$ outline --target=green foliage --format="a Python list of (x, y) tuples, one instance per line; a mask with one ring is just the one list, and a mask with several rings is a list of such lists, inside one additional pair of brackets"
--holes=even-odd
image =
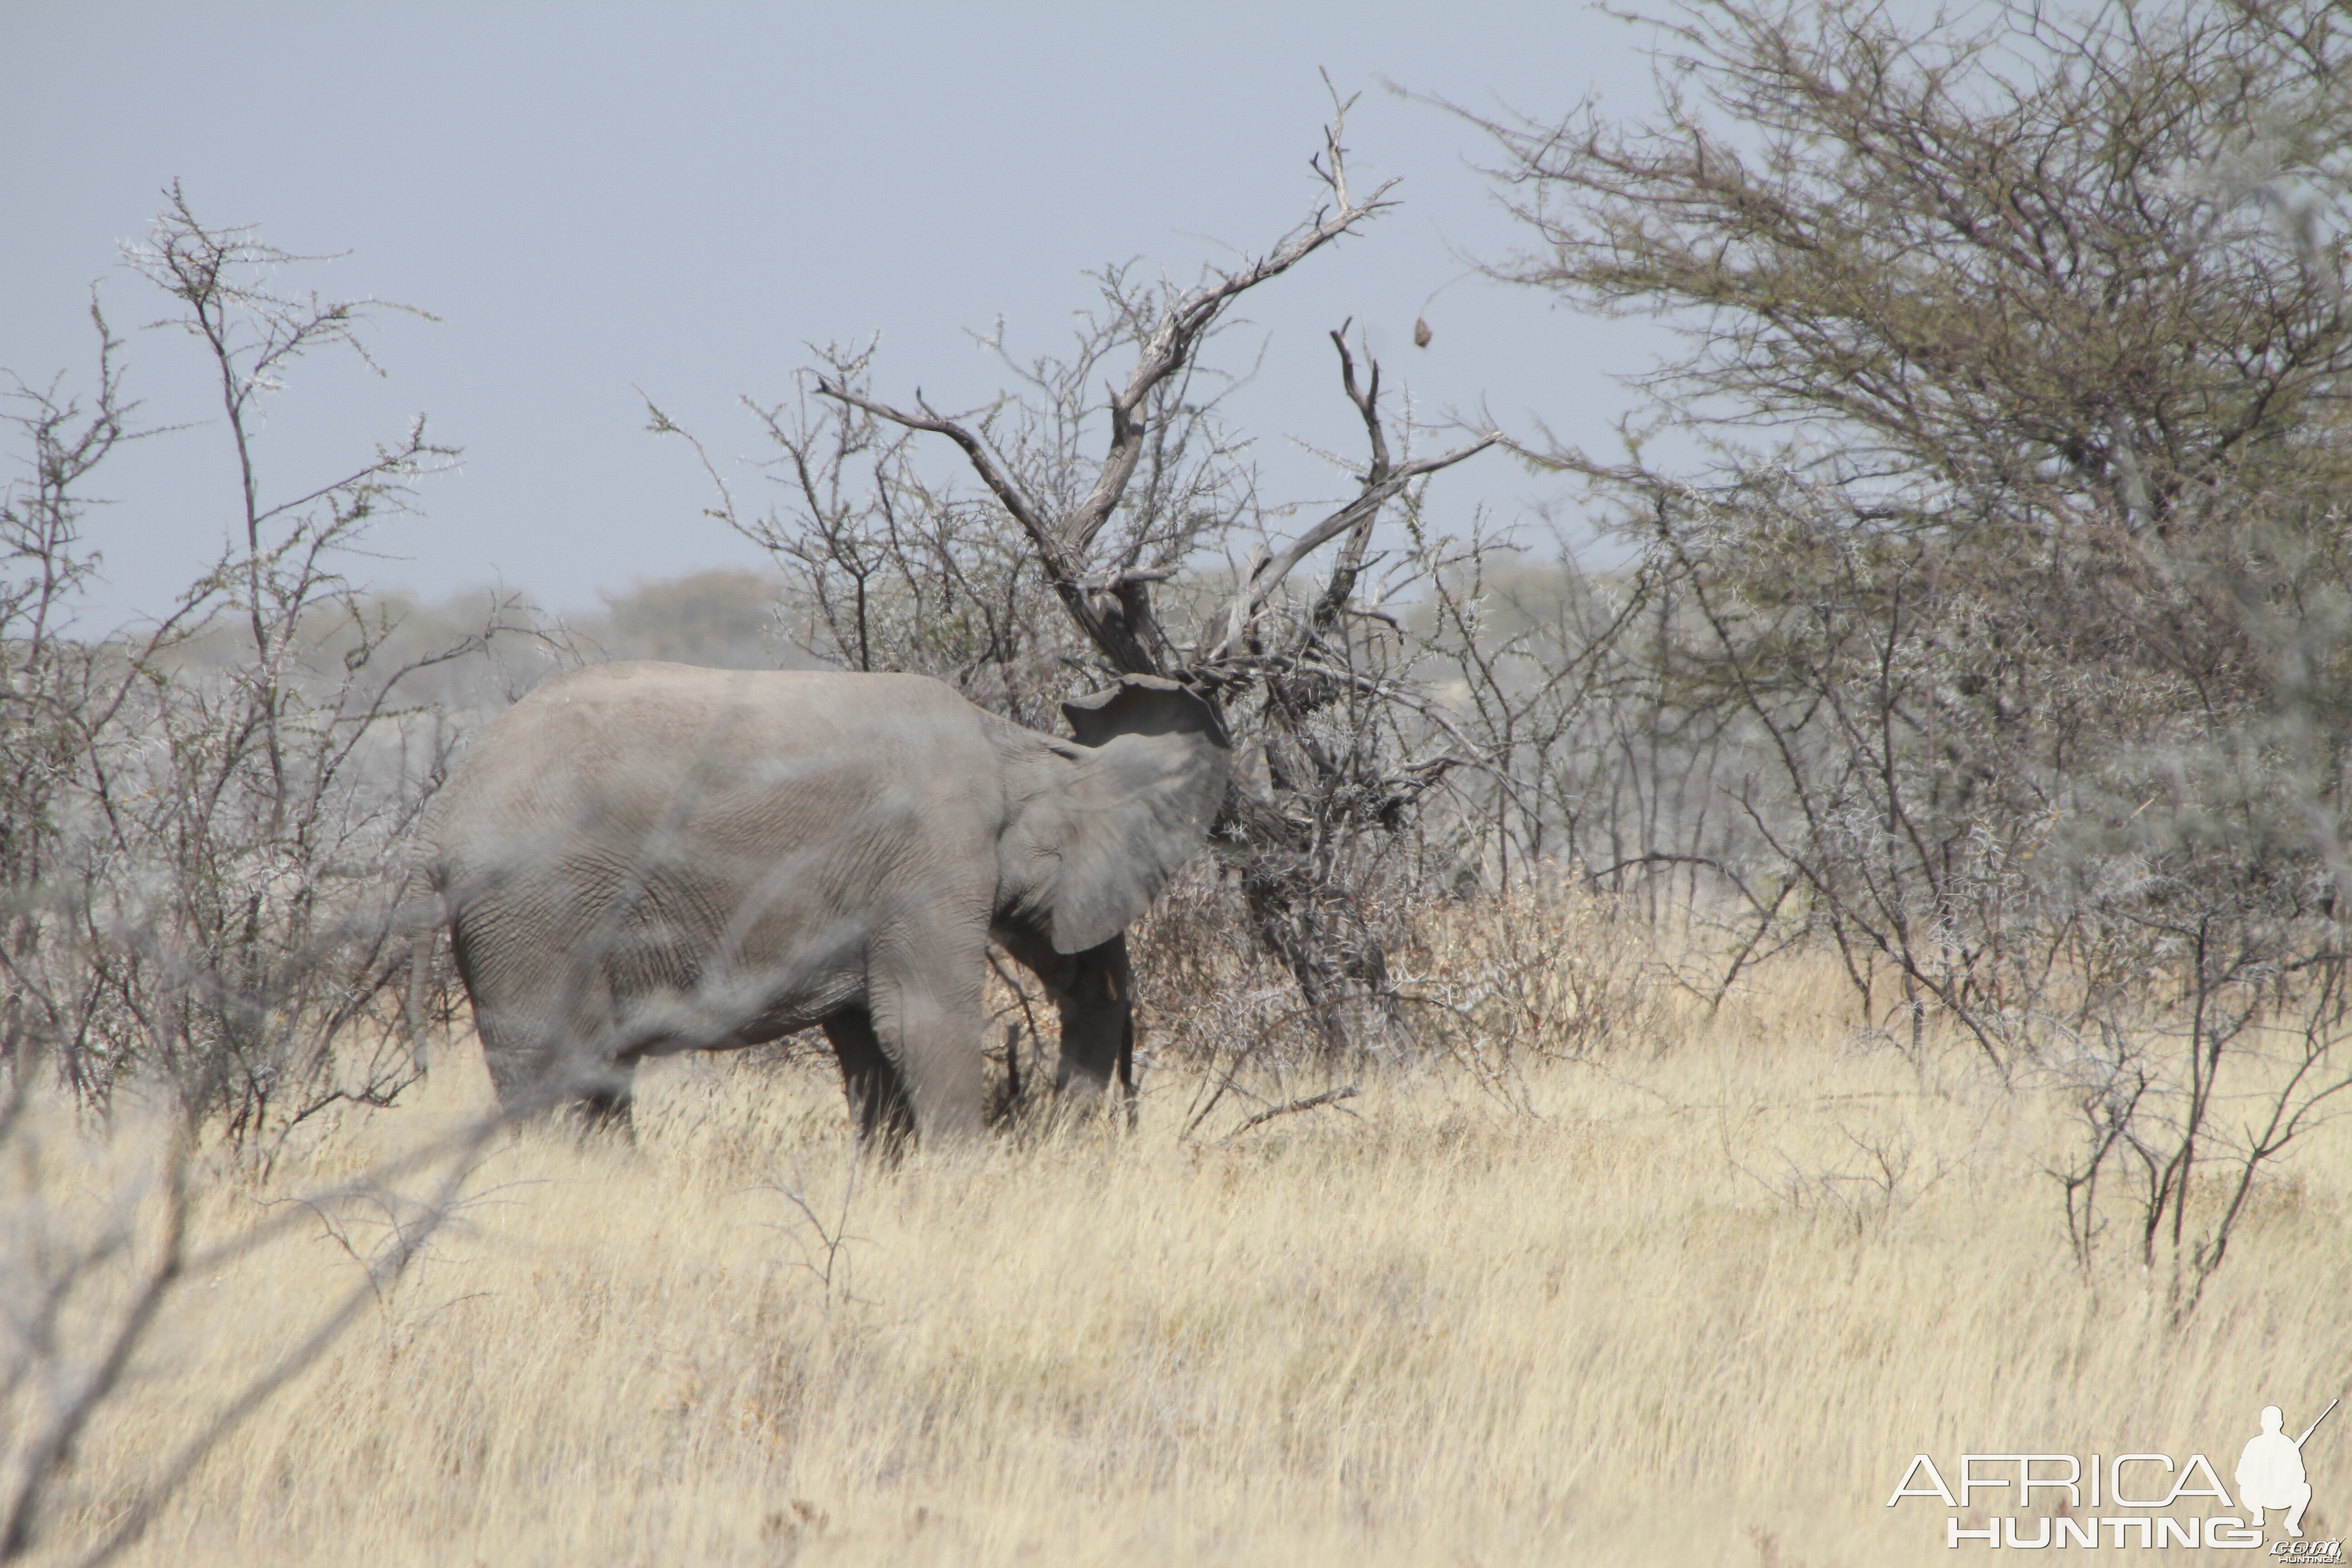
[[(2146, 1259), (2168, 1240), (2186, 1303), (2222, 1254), (2237, 1204), (2200, 1238), (2183, 1233), (2192, 1171), (2216, 1158), (2244, 1184), (2347, 1079), (2342, 1062), (2346, 773), (2352, 761), (2345, 502), (2352, 464), (2338, 411), (2352, 369), (2344, 231), (2352, 159), (2343, 26), (2323, 5), (2104, 6), (2076, 16), (2011, 5), (1958, 32), (1854, 2), (1805, 6), (1734, 3), (1685, 9), (1664, 25), (1658, 117), (1622, 126), (1588, 109), (1563, 124), (1494, 123), (1518, 208), (1543, 246), (1507, 274), (1593, 308), (1656, 310), (1681, 327), (1687, 352), (1649, 380), (1660, 419), (1715, 431), (1706, 458), (1685, 472), (1555, 451), (1612, 500), (1664, 630), (1651, 672), (1661, 700), (1737, 728), (1744, 744), (1716, 782), (1749, 828), (1733, 876), (1761, 942), (1792, 924), (1834, 941), (1872, 1025), (1952, 1017), (2004, 1073), (2054, 1073), (2080, 1087), (2090, 1143), (2063, 1178), (2077, 1245), (2086, 1255), (2105, 1222), (2095, 1192), (2112, 1170), (2128, 1173)], [(2222, 1129), (2210, 1115), (2218, 1074), (2279, 1048), (2303, 1064), (2262, 1127)]]

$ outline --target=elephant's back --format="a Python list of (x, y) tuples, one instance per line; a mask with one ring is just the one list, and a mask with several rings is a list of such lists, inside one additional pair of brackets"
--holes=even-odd
[(756, 819), (762, 837), (775, 833), (778, 805), (833, 819), (906, 795), (908, 810), (919, 810), (921, 788), (983, 776), (992, 720), (943, 683), (924, 676), (820, 671), (740, 671), (631, 660), (590, 667), (544, 681), (487, 728), (463, 755), (436, 802), (428, 834), (443, 858), (476, 862), (511, 855), (520, 828), (640, 838), (665, 819), (692, 821), (698, 832), (728, 835), (733, 819)]
[(599, 732), (618, 727), (635, 738), (649, 731), (702, 730), (741, 723), (799, 733), (869, 725), (887, 715), (921, 713), (952, 721), (976, 721), (981, 711), (945, 683), (929, 676), (897, 673), (723, 669), (635, 659), (591, 666), (551, 678), (522, 697), (484, 733), (485, 741), (503, 731), (566, 723)]

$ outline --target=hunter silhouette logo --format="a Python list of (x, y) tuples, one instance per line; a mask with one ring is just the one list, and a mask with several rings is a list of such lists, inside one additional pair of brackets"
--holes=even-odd
[(2299, 1438), (2288, 1439), (2284, 1433), (2284, 1411), (2277, 1405), (2265, 1405), (2260, 1415), (2262, 1432), (2246, 1444), (2235, 1472), (2242, 1506), (2246, 1510), (2249, 1528), (2263, 1529), (2264, 1510), (2287, 1510), (2284, 1527), (2290, 1538), (2302, 1538), (2301, 1520), (2312, 1496), (2301, 1448), (2339, 1401), (2334, 1399)]
[[(1916, 1454), (1885, 1505), (1892, 1509), (1910, 1499), (1932, 1499), (1944, 1505), (1946, 1546), (1956, 1549), (1979, 1542), (1992, 1549), (2170, 1547), (2240, 1550), (2263, 1548), (2265, 1516), (2277, 1513), (2284, 1536), (2269, 1545), (2267, 1556), (2287, 1563), (2343, 1563), (2342, 1541), (2305, 1541), (2302, 1524), (2314, 1494), (2305, 1463), (2306, 1446), (2340, 1401), (2332, 1399), (2299, 1436), (2290, 1435), (2283, 1407), (2272, 1404), (2260, 1409), (2258, 1434), (2244, 1443), (2232, 1479), (2236, 1500), (2206, 1454), (2193, 1452), (2181, 1460), (2163, 1452), (1979, 1452), (1959, 1454), (1956, 1469), (1925, 1454)], [(2197, 1517), (2179, 1517), (2184, 1509), (2198, 1509)]]

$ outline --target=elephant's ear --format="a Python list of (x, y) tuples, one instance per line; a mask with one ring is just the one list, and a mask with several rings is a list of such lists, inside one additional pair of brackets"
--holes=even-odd
[(1145, 910), (1167, 881), (1201, 847), (1225, 794), (1229, 760), (1227, 734), (1213, 704), (1174, 680), (1127, 676), (1117, 688), (1063, 705), (1080, 746), (1056, 745), (1055, 784), (1024, 812), (1030, 848), (1056, 861), (1042, 897), (1053, 947), (1062, 954), (1086, 951), (1115, 937)]

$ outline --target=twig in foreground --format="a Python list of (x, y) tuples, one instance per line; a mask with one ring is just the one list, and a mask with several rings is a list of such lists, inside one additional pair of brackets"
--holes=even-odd
[(1360, 1092), (1359, 1087), (1351, 1084), (1329, 1089), (1310, 1097), (1297, 1100), (1284, 1105), (1268, 1109), (1255, 1114), (1234, 1128), (1225, 1138), (1230, 1139), (1264, 1122), (1286, 1115), (1307, 1110), (1356, 1097)]

